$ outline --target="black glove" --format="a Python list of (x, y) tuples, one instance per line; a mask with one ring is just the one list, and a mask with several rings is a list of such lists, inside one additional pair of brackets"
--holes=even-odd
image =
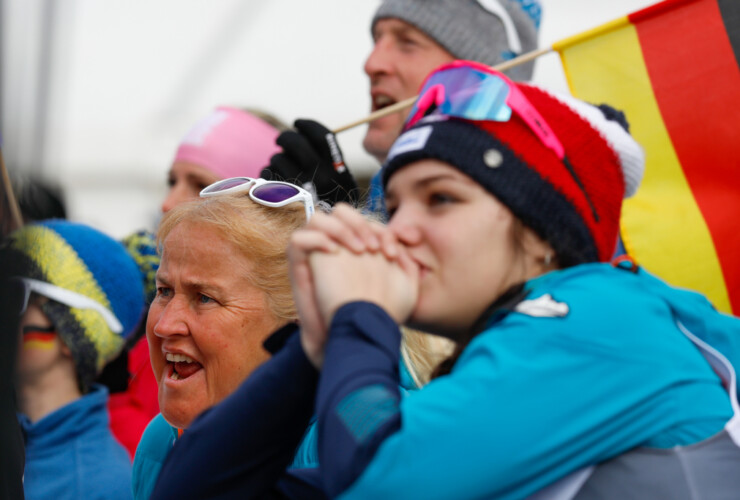
[(272, 156), (269, 164), (261, 173), (262, 178), (270, 180), (279, 180), (294, 183), (317, 195), (319, 199), (332, 205), (338, 202), (346, 202), (357, 206), (359, 191), (355, 181), (345, 164), (334, 134), (324, 126), (313, 120), (298, 119), (294, 122), (295, 131), (291, 130), (282, 132), (277, 139), (277, 144), (282, 147), (283, 151)]

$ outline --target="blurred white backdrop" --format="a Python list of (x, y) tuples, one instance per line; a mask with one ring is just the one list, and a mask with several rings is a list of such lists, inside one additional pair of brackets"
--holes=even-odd
[[(333, 128), (365, 116), (369, 108), (368, 86), (362, 67), (371, 46), (369, 23), (379, 0), (134, 0), (0, 0), (1, 115), (3, 150), (10, 172), (35, 173), (59, 183), (65, 192), (69, 216), (120, 237), (140, 228), (154, 229), (165, 190), (166, 172), (180, 138), (194, 122), (219, 103), (261, 108), (290, 123), (297, 117), (311, 117)], [(540, 0), (544, 10), (539, 43), (544, 46), (644, 7), (658, 0)], [(351, 169), (357, 173), (374, 171), (378, 166), (361, 148), (364, 126), (340, 134), (339, 141)], [(533, 80), (548, 87), (568, 91), (557, 54), (548, 54), (538, 60)]]

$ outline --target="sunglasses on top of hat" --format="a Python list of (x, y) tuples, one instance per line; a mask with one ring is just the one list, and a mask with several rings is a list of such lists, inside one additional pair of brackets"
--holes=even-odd
[(203, 189), (200, 193), (200, 197), (206, 197), (224, 194), (243, 192), (248, 192), (250, 199), (259, 204), (270, 207), (281, 207), (296, 202), (302, 202), (305, 208), (306, 220), (309, 221), (314, 212), (313, 198), (309, 192), (302, 188), (286, 182), (270, 181), (261, 178), (239, 177), (234, 177), (215, 182)]
[(511, 119), (512, 113), (516, 113), (536, 136), (544, 146), (553, 151), (568, 171), (580, 189), (588, 203), (595, 220), (600, 221), (593, 203), (565, 153), (564, 147), (545, 119), (526, 97), (516, 84), (501, 73), (485, 65), (471, 61), (454, 61), (439, 68), (427, 77), (406, 122), (404, 129), (408, 129), (425, 117), (433, 113), (475, 121), (489, 121), (506, 122)]
[(510, 120), (513, 112), (520, 116), (542, 143), (556, 154), (559, 159), (564, 159), (564, 148), (555, 134), (541, 115), (512, 81), (502, 74), (482, 64), (469, 61), (455, 61), (439, 68), (427, 77), (406, 122), (405, 129), (409, 128), (433, 111), (449, 116), (478, 121), (492, 121), (505, 122)]
[(32, 292), (70, 307), (78, 309), (90, 309), (99, 313), (102, 317), (110, 329), (115, 333), (121, 333), (123, 330), (123, 326), (112, 311), (102, 304), (91, 298), (73, 291), (45, 282), (29, 278), (16, 277), (9, 281), (20, 288), (20, 298), (22, 301), (18, 306), (19, 315), (23, 315), (27, 308), (31, 294)]

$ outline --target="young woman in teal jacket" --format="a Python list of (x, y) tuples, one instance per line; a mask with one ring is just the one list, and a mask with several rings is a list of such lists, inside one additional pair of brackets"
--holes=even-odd
[[(294, 292), (301, 320), (300, 334), (296, 334), (228, 400), (202, 417), (204, 429), (219, 428), (219, 435), (195, 432), (180, 444), (193, 449), (172, 456), (206, 457), (210, 465), (174, 462), (157, 491), (171, 493), (194, 487), (256, 496), (368, 498), (493, 498), (502, 499), (733, 498), (740, 489), (740, 423), (734, 367), (740, 366), (740, 320), (717, 313), (703, 296), (665, 284), (630, 261), (606, 264), (615, 249), (622, 198), (636, 192), (644, 166), (642, 151), (626, 132), (624, 118), (609, 107), (596, 107), (525, 84), (515, 84), (502, 75), (474, 63), (455, 62), (430, 75), (405, 129), (389, 154), (383, 177), (389, 220), (388, 227), (373, 224), (348, 207), (338, 207), (332, 215), (317, 215), (306, 228), (294, 234), (289, 248)], [(421, 390), (402, 399), (398, 391), (399, 323), (457, 340), (459, 351), (438, 370), (438, 377)], [(316, 403), (319, 470), (287, 469), (299, 438), (281, 438), (304, 423)]]

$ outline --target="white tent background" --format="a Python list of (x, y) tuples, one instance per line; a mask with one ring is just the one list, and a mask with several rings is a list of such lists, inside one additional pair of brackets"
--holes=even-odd
[[(179, 139), (195, 121), (219, 104), (259, 107), (290, 123), (297, 117), (315, 118), (333, 129), (367, 115), (369, 107), (368, 84), (362, 66), (371, 48), (369, 22), (380, 0), (92, 0), (0, 0), (0, 94), (0, 119), (4, 156), (12, 174), (36, 174), (59, 184), (65, 192), (69, 217), (121, 237), (140, 228), (154, 229), (165, 192), (165, 176)], [(540, 0), (544, 11), (539, 43), (544, 46), (651, 4), (657, 0)], [(364, 125), (338, 136), (350, 168), (358, 175), (368, 175), (379, 166), (361, 148)], [(548, 87), (568, 91), (557, 54), (549, 54), (538, 59), (534, 80)]]

